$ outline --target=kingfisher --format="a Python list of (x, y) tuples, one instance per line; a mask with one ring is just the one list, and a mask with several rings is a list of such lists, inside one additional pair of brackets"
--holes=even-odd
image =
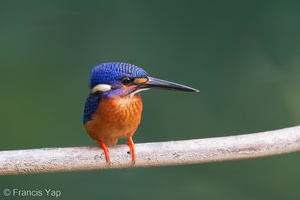
[(150, 77), (146, 71), (139, 67), (131, 64), (118, 62), (112, 62), (110, 63), (103, 63), (97, 66), (92, 69), (89, 84), (90, 92), (86, 100), (83, 118), (83, 123), (86, 131), (93, 140), (97, 142), (99, 146), (103, 149), (105, 155), (106, 161), (110, 163), (110, 155), (107, 145), (116, 145), (119, 138), (127, 138), (128, 142), (126, 143), (129, 147), (133, 163), (136, 163), (136, 156), (134, 144), (132, 137), (136, 131), (140, 123), (143, 105), (139, 92), (150, 89), (158, 89), (178, 91), (199, 92), (198, 90), (190, 87), (175, 83), (151, 77)]

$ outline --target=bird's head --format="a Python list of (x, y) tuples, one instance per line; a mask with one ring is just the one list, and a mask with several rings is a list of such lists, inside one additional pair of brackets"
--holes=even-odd
[(105, 97), (132, 96), (140, 91), (147, 90), (151, 88), (169, 90), (185, 91), (198, 92), (196, 89), (186, 86), (167, 81), (162, 80), (158, 79), (148, 76), (147, 72), (139, 67), (126, 63), (112, 62), (114, 63), (104, 63), (97, 66), (93, 68), (91, 75), (90, 81), (90, 85), (91, 93), (95, 93), (100, 92)]

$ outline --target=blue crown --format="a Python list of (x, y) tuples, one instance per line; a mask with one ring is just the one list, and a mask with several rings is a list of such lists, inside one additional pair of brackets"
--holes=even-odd
[(117, 81), (118, 81), (127, 76), (129, 77), (136, 78), (147, 78), (148, 76), (147, 72), (141, 68), (131, 64), (118, 62), (113, 62), (109, 63), (104, 63), (97, 66), (92, 69), (92, 71), (90, 79), (90, 90), (94, 87), (99, 84), (108, 84), (112, 85)]

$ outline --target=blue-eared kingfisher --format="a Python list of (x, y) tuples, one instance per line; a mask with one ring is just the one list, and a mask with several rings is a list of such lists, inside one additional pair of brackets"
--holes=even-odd
[(86, 100), (83, 119), (84, 126), (90, 137), (98, 143), (105, 153), (106, 161), (110, 162), (109, 150), (106, 145), (116, 145), (119, 138), (127, 138), (129, 142), (125, 143), (129, 146), (133, 164), (136, 160), (136, 157), (134, 145), (132, 137), (141, 121), (142, 105), (142, 101), (139, 92), (153, 88), (158, 89), (179, 91), (198, 92), (198, 90), (190, 87), (148, 76), (147, 72), (141, 68), (131, 64), (118, 62), (113, 62), (109, 63), (103, 63), (93, 68), (91, 73), (89, 86), (91, 91)]

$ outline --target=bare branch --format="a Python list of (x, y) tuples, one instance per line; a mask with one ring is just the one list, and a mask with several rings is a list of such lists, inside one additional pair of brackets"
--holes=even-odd
[(110, 146), (111, 163), (106, 163), (103, 151), (98, 147), (81, 147), (59, 148), (49, 148), (24, 150), (0, 151), (0, 175), (39, 173), (73, 171), (82, 171), (108, 169), (129, 168), (176, 165), (226, 161), (232, 160), (256, 158), (300, 151), (300, 126), (289, 128), (252, 134), (213, 138), (181, 141), (175, 141), (152, 143), (136, 144), (137, 161), (134, 165), (131, 161), (131, 156), (126, 152), (130, 151), (126, 145)]

